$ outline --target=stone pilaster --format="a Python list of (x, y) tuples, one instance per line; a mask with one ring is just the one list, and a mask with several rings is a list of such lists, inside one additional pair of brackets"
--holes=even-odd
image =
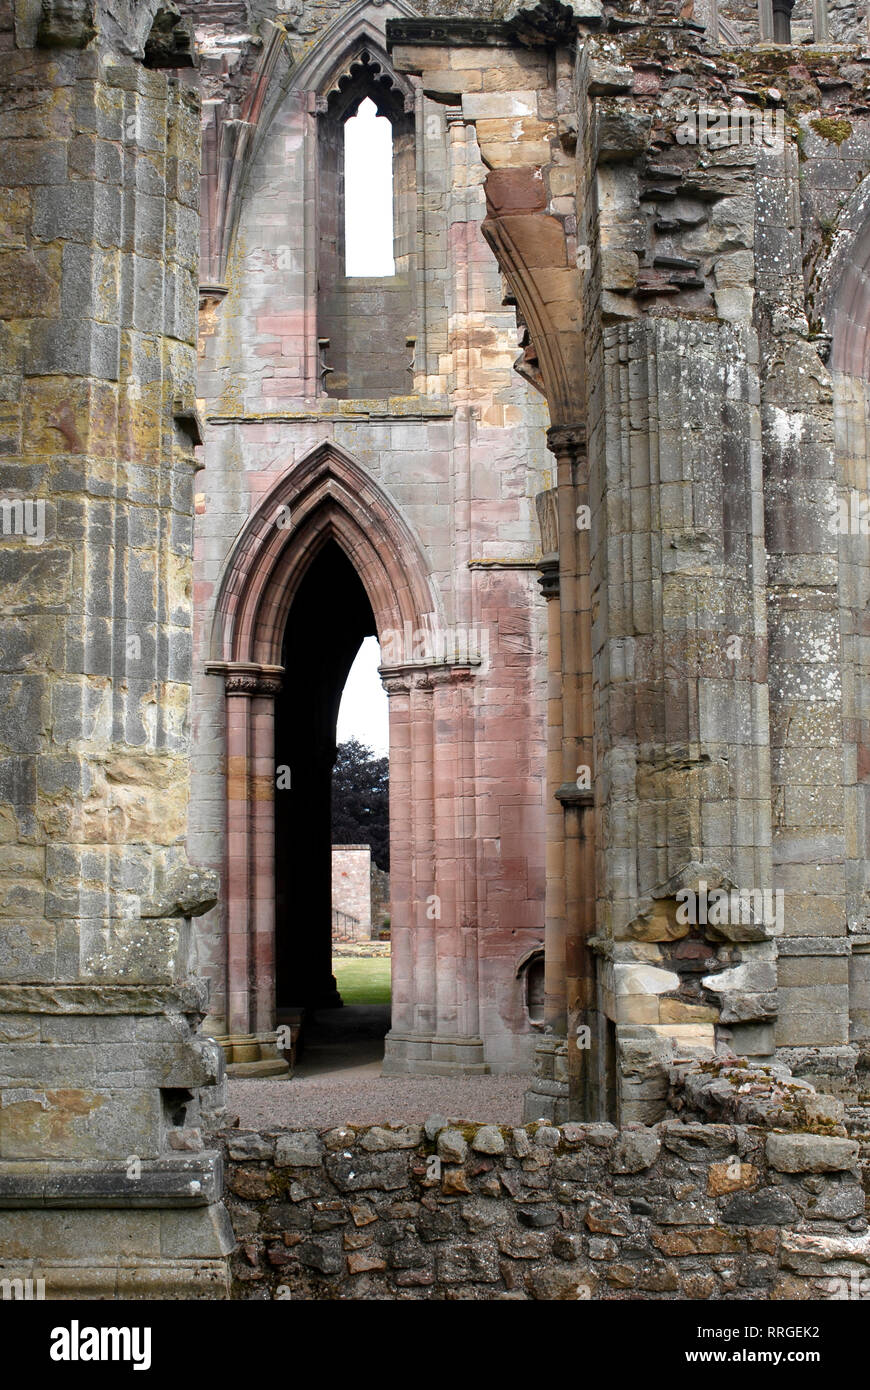
[[(858, 726), (852, 717), (861, 699), (856, 645), (850, 630), (854, 622), (853, 560), (866, 549), (866, 537), (853, 538), (839, 526), (833, 397), (830, 374), (809, 334), (804, 308), (797, 144), (787, 139), (782, 149), (760, 150), (758, 171), (766, 189), (757, 209), (757, 276), (764, 323), (761, 404), (770, 675), (770, 736), (773, 790), (772, 850), (775, 880), (784, 893), (784, 930), (778, 970), (779, 1002), (775, 1041), (798, 1071), (822, 1086), (836, 1085), (855, 1063), (850, 1053), (848, 916), (859, 927), (866, 846), (859, 839), (861, 821), (856, 793)], [(859, 476), (866, 479), (866, 451), (862, 446)], [(863, 973), (863, 962), (855, 961), (852, 983)], [(843, 481), (850, 475), (849, 463), (843, 460)]]
[[(684, 1042), (710, 1045), (724, 1035), (740, 1053), (770, 1054), (776, 1005), (776, 943), (782, 920), (762, 920), (776, 887), (770, 856), (771, 793), (768, 747), (766, 585), (757, 396), (757, 348), (750, 330), (656, 319), (603, 329), (604, 405), (594, 439), (593, 534), (597, 536), (595, 641), (598, 771), (603, 831), (599, 852), (599, 950), (602, 1008), (636, 1052), (638, 1027)], [(624, 1116), (644, 1100), (634, 1080), (623, 1078)], [(705, 914), (703, 894), (722, 890), (716, 922)], [(730, 363), (727, 388), (720, 367), (723, 359)]]

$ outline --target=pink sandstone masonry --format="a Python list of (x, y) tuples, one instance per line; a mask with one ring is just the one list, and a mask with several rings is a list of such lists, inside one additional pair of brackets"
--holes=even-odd
[[(371, 852), (368, 845), (332, 846), (332, 905), (334, 910), (351, 919), (346, 934), (365, 940), (371, 938), (372, 914), (372, 873)], [(334, 932), (337, 926), (341, 934), (342, 922), (334, 923)]]
[[(263, 1039), (289, 1011), (335, 998), (328, 951), (329, 865), (315, 827), (328, 827), (323, 804), (334, 735), (321, 711), (331, 708), (361, 637), (377, 634), (390, 706), (392, 1021), (384, 1065), (391, 1072), (509, 1071), (531, 1067), (533, 1041), (516, 967), (544, 934), (546, 689), (545, 606), (536, 585), (539, 541), (534, 498), (551, 479), (546, 402), (512, 367), (517, 355), (516, 315), (482, 231), (486, 169), (471, 128), (395, 68), (386, 51), (385, 25), (395, 8), (355, 3), (322, 29), (307, 14), (297, 32), (267, 29), (244, 107), (257, 135), (235, 153), (239, 182), (226, 189), (215, 161), (231, 154), (227, 98), (206, 62), (203, 193), (203, 241), (209, 270), (202, 288), (199, 383), (207, 464), (198, 493), (194, 572), (194, 703), (190, 853), (223, 876), (222, 900), (199, 923), (200, 961), (210, 983), (209, 1032)], [(339, 121), (371, 90), (394, 122), (396, 277), (356, 282), (343, 274)], [(399, 353), (398, 373), (375, 390), (360, 364), (391, 361)]]

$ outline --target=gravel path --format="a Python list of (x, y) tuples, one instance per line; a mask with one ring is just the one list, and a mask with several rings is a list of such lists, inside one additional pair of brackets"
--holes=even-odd
[(517, 1125), (522, 1122), (522, 1096), (530, 1081), (527, 1076), (509, 1075), (451, 1078), (425, 1077), (380, 1077), (376, 1067), (365, 1067), (319, 1077), (279, 1079), (228, 1079), (228, 1116), (239, 1115), (242, 1128), (286, 1127), (324, 1129), (350, 1124), (422, 1121), (436, 1113), (450, 1119)]

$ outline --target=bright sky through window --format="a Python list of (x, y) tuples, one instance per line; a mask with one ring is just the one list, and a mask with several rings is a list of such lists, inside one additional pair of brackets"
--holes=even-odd
[(393, 240), (393, 147), (391, 122), (385, 117), (379, 117), (374, 102), (366, 97), (355, 115), (345, 123), (345, 210), (346, 276), (384, 277), (395, 275)]
[(337, 741), (341, 743), (353, 737), (373, 749), (377, 756), (386, 756), (389, 750), (389, 730), (388, 697), (379, 677), (380, 649), (377, 639), (373, 636), (365, 639), (351, 668), (343, 693), (338, 716)]

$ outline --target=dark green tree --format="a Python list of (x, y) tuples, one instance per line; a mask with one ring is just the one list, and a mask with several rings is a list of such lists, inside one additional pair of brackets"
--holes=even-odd
[(338, 745), (332, 781), (332, 844), (369, 844), (374, 862), (383, 870), (389, 871), (389, 812), (388, 808), (389, 764), (387, 757), (377, 757), (371, 749), (355, 738)]

